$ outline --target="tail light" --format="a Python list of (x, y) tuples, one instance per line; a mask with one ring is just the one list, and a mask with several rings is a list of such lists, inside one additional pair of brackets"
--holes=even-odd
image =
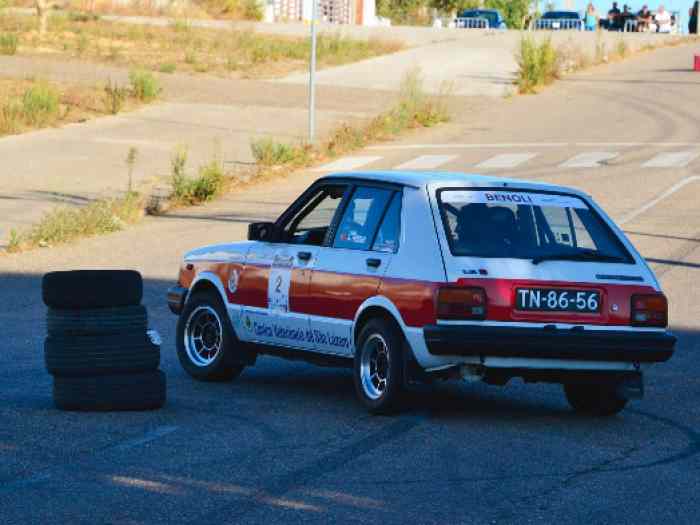
[(656, 327), (666, 327), (668, 322), (668, 305), (666, 297), (662, 294), (650, 294), (648, 295), (633, 295), (631, 301), (631, 325), (635, 326)]
[(486, 315), (487, 297), (484, 289), (478, 287), (458, 288), (446, 287), (439, 289), (437, 297), (437, 318), (445, 320), (478, 320), (485, 319)]

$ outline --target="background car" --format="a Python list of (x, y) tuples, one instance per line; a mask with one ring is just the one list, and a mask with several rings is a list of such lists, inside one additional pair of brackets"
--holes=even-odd
[(459, 28), (477, 28), (498, 29), (503, 30), (507, 29), (507, 25), (500, 12), (494, 9), (468, 9), (459, 13), (455, 21), (455, 26)]
[(583, 30), (583, 21), (579, 13), (575, 11), (550, 11), (545, 13), (542, 17), (536, 20), (534, 28), (538, 30)]

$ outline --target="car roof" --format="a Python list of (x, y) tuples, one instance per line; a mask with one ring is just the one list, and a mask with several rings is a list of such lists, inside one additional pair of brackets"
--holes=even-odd
[(574, 16), (578, 17), (579, 15), (580, 14), (576, 11), (560, 10), (553, 10), (555, 11), (550, 11), (546, 12), (543, 16), (551, 15), (555, 15), (559, 16), (564, 15), (570, 16)]
[(501, 188), (506, 187), (520, 189), (554, 191), (586, 196), (585, 193), (573, 188), (534, 181), (482, 175), (478, 174), (455, 172), (427, 171), (383, 170), (381, 171), (358, 171), (333, 173), (328, 175), (323, 179), (354, 179), (403, 185), (418, 188), (431, 186), (438, 187), (486, 187)]

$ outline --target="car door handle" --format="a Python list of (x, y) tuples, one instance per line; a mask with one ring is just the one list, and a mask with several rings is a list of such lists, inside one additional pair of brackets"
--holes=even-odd
[(312, 256), (311, 252), (301, 251), (303, 252), (298, 252), (298, 258), (303, 261), (308, 261), (310, 260)]
[(381, 264), (381, 260), (377, 258), (368, 258), (366, 261), (367, 266), (373, 268), (378, 268)]

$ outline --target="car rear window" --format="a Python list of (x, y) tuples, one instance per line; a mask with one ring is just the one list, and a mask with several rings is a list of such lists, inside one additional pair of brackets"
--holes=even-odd
[(439, 207), (451, 252), (455, 256), (471, 256), (501, 258), (515, 258), (539, 260), (543, 258), (604, 259), (608, 262), (630, 263), (634, 261), (619, 239), (598, 214), (581, 199), (572, 195), (517, 191), (499, 191), (455, 188), (439, 190), (438, 195)]
[(483, 18), (487, 20), (489, 27), (494, 28), (498, 26), (499, 22), (497, 13), (492, 11), (478, 11), (470, 10), (468, 11), (464, 11), (458, 16), (461, 18)]
[(558, 11), (546, 12), (542, 17), (544, 19), (578, 19), (579, 17), (578, 13), (574, 12)]

